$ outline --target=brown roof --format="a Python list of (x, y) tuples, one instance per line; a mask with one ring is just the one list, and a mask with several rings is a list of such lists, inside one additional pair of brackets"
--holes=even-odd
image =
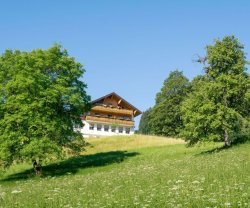
[(108, 97), (112, 96), (116, 97), (127, 105), (133, 110), (136, 111), (135, 116), (137, 116), (141, 114), (142, 112), (134, 106), (128, 102), (123, 98), (114, 92), (113, 92), (111, 93), (110, 93), (97, 99), (92, 101), (91, 103), (93, 104), (98, 102)]

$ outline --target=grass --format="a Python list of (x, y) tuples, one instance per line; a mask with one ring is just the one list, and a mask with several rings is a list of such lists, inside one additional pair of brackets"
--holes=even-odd
[(86, 151), (82, 153), (85, 154), (90, 154), (102, 152), (121, 150), (126, 150), (142, 148), (150, 147), (163, 146), (174, 144), (182, 144), (186, 143), (184, 141), (179, 139), (179, 140), (172, 138), (159, 137), (159, 136), (134, 135), (132, 136), (128, 136), (120, 137), (122, 136), (117, 136), (106, 138), (92, 138), (86, 139), (86, 141), (89, 145), (87, 146)]
[(227, 149), (221, 149), (219, 144), (210, 144), (205, 146), (186, 148), (181, 140), (168, 139), (159, 137), (148, 137), (135, 135), (137, 136), (88, 139), (89, 145), (83, 155), (63, 161), (49, 164), (43, 168), (44, 178), (34, 177), (30, 171), (30, 165), (26, 164), (13, 166), (1, 176), (0, 187), (0, 207), (28, 207), (104, 207), (186, 207), (250, 207), (250, 143), (244, 144)]

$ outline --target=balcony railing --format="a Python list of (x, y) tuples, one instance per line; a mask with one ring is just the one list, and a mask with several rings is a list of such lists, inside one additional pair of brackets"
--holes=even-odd
[(111, 118), (98, 117), (94, 116), (86, 116), (86, 120), (89, 121), (103, 122), (105, 123), (118, 124), (132, 126), (134, 125), (134, 121), (124, 120), (122, 120)]
[(121, 115), (133, 115), (133, 111), (132, 110), (122, 109), (117, 108), (109, 106), (105, 107), (106, 106), (101, 106), (97, 105), (93, 107), (92, 106), (92, 110), (100, 112), (109, 113), (113, 113)]

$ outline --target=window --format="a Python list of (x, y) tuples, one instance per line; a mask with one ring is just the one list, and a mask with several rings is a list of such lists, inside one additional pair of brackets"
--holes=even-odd
[(94, 130), (94, 124), (92, 123), (90, 123), (89, 128), (89, 130)]
[(123, 127), (119, 127), (119, 133), (123, 133)]
[(125, 131), (127, 135), (128, 134), (130, 133), (130, 128), (127, 127)]
[(97, 124), (97, 131), (101, 131), (102, 127), (102, 125), (101, 124)]
[(116, 127), (114, 126), (112, 126), (111, 129), (112, 132), (115, 132), (116, 131)]
[(108, 125), (104, 125), (104, 131), (108, 132), (109, 130), (109, 126)]

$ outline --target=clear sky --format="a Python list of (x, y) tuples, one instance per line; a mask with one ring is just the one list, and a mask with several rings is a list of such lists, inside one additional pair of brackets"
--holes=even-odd
[[(68, 50), (69, 54), (84, 65), (86, 72), (83, 79), (88, 85), (87, 91), (93, 99), (97, 98), (114, 91), (138, 108), (143, 111), (154, 105), (155, 94), (160, 90), (164, 80), (171, 70), (179, 69), (190, 79), (197, 75), (202, 73), (202, 66), (192, 61), (196, 54), (205, 55), (205, 45), (213, 43), (214, 38), (222, 38), (226, 35), (235, 35), (245, 46), (245, 51), (250, 55), (250, 0), (244, 0), (171, 0), (60, 0), (15, 0), (0, 0), (0, 54), (6, 49), (17, 49), (29, 51), (36, 48), (49, 48), (54, 43), (58, 43)], [(140, 118), (136, 118), (137, 126)]]

